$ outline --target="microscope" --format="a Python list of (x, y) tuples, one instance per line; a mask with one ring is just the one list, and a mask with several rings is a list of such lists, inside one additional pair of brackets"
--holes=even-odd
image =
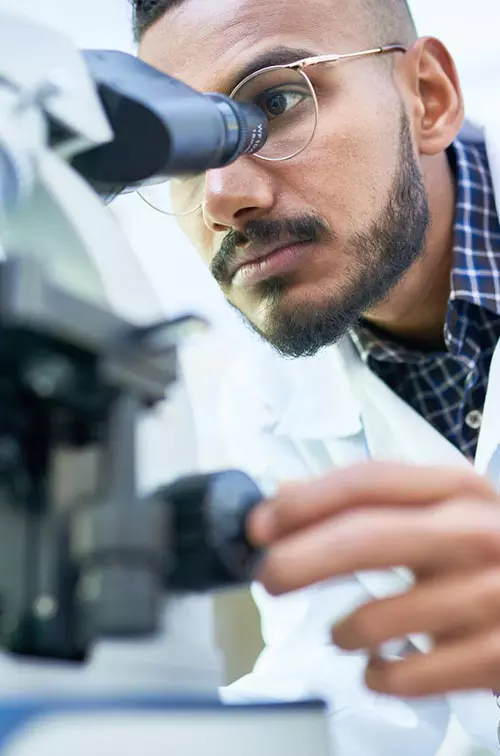
[(252, 480), (235, 469), (168, 480), (168, 458), (164, 486), (144, 494), (138, 489), (137, 430), (139, 420), (163, 402), (178, 379), (178, 344), (201, 325), (199, 319), (187, 316), (138, 324), (110, 308), (99, 271), (99, 256), (112, 257), (118, 265), (132, 253), (105, 203), (118, 194), (172, 178), (227, 165), (243, 154), (257, 151), (266, 140), (268, 122), (258, 107), (238, 104), (218, 94), (203, 95), (127, 54), (113, 51), (77, 51), (63, 35), (11, 12), (0, 10), (0, 508), (0, 752), (15, 756), (134, 754), (190, 756), (276, 756), (325, 756), (329, 753), (325, 711), (322, 702), (222, 704), (216, 695), (166, 694), (142, 677), (137, 686), (121, 672), (127, 656), (107, 668), (105, 686), (81, 671), (93, 669), (96, 646), (102, 642), (128, 649), (170, 631), (164, 620), (165, 605), (179, 596), (205, 593), (250, 581), (260, 557), (245, 537), (245, 520), (262, 495)]

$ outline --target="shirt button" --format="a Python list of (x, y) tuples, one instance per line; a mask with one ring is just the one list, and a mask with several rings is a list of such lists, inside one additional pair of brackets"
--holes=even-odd
[(466, 425), (470, 428), (474, 430), (478, 430), (481, 426), (482, 420), (482, 415), (481, 411), (477, 410), (472, 410), (466, 415), (465, 420)]

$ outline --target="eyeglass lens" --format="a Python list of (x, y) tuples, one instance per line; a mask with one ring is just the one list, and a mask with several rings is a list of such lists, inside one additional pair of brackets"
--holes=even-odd
[[(267, 114), (269, 123), (269, 134), (267, 142), (257, 156), (269, 160), (285, 160), (297, 155), (309, 144), (315, 131), (317, 119), (317, 108), (313, 89), (307, 77), (299, 71), (280, 67), (276, 67), (256, 74), (235, 89), (232, 95), (236, 101), (255, 104)], [(141, 196), (154, 207), (164, 213), (176, 216), (188, 215), (201, 206), (204, 194), (205, 174), (172, 179), (168, 183), (145, 188), (141, 190)]]

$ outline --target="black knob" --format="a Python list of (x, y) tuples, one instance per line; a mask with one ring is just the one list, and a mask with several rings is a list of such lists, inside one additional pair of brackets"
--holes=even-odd
[(160, 490), (159, 494), (168, 509), (169, 534), (166, 573), (166, 590), (200, 592), (246, 583), (251, 579), (259, 558), (259, 553), (248, 541), (246, 535), (246, 522), (249, 512), (264, 498), (252, 479), (240, 471), (231, 470), (210, 474), (185, 477)]

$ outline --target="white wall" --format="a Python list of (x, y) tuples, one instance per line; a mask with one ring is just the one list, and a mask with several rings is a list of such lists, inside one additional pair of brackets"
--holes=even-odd
[(482, 120), (490, 116), (492, 107), (500, 114), (500, 47), (498, 33), (500, 26), (500, 0), (413, 0), (409, 0), (420, 35), (437, 36), (447, 45), (455, 60), (462, 82), (466, 103), (466, 110), (475, 118)]

